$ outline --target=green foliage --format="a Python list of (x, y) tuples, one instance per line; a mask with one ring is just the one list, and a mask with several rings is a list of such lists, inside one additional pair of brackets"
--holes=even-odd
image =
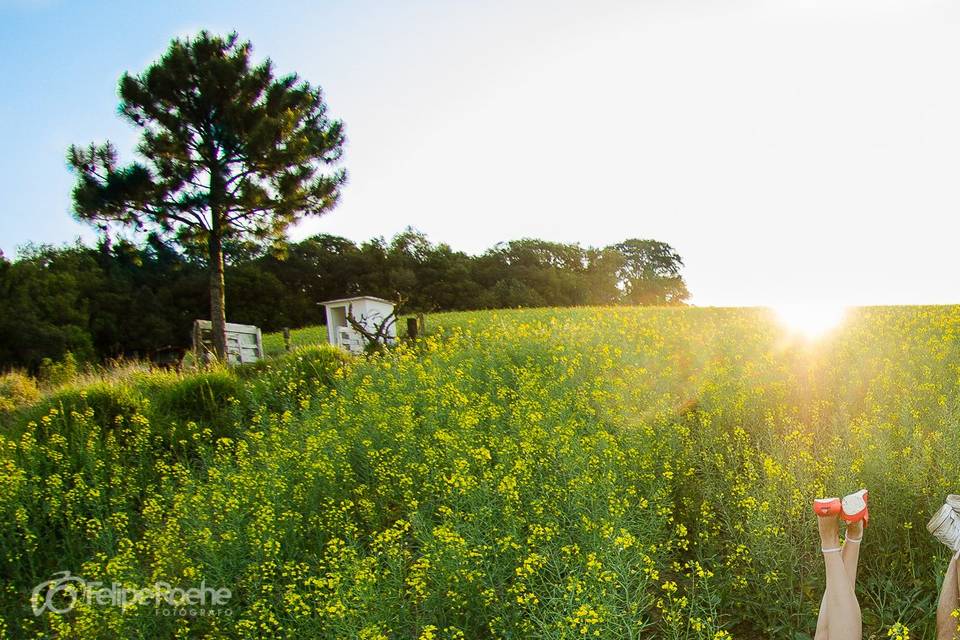
[(204, 294), (206, 279), (202, 270), (153, 236), (142, 249), (127, 243), (102, 243), (96, 248), (73, 246), (56, 249), (49, 247), (30, 249), (0, 274), (0, 334), (10, 338), (0, 341), (0, 364), (24, 367), (37, 374), (45, 358), (52, 362), (62, 360), (69, 351), (77, 362), (89, 362), (97, 358), (144, 357), (154, 350), (167, 346), (186, 346), (193, 319), (206, 315)]
[[(340, 237), (319, 235), (288, 246), (284, 257), (272, 254), (239, 259), (225, 270), (231, 321), (253, 324), (270, 333), (286, 326), (294, 328), (294, 346), (325, 342), (321, 301), (362, 293), (393, 299), (400, 292), (411, 311), (457, 310), (481, 308), (630, 303), (677, 304), (686, 296), (677, 254), (665, 244), (646, 240), (621, 243), (632, 251), (630, 260), (614, 248), (595, 249), (529, 239), (500, 245), (475, 258), (429, 242), (424, 235), (409, 228), (388, 242), (378, 237), (359, 245)], [(163, 347), (187, 347), (193, 319), (208, 317), (207, 276), (198, 262), (153, 234), (140, 249), (126, 242), (102, 242), (95, 250), (76, 247), (37, 250), (0, 271), (0, 333), (7, 327), (16, 340), (0, 342), (0, 365), (26, 367), (35, 372), (44, 356), (57, 361), (69, 349), (82, 361), (99, 358), (142, 358)], [(272, 354), (283, 352), (283, 338), (266, 336), (265, 350)]]
[(171, 373), (150, 375), (141, 385), (142, 390), (149, 399), (149, 416), (153, 423), (170, 423), (176, 425), (173, 434), (173, 441), (180, 440), (180, 427), (191, 421), (197, 423), (200, 428), (210, 429), (212, 438), (235, 437), (237, 421), (242, 415), (240, 408), (244, 404), (246, 389), (234, 372), (226, 368), (211, 370), (179, 376)]
[(682, 259), (672, 247), (665, 243), (652, 240), (629, 239), (612, 247), (619, 261), (616, 273), (619, 288), (623, 293), (623, 299), (630, 304), (659, 305), (681, 304), (690, 296), (679, 270), (683, 265)]
[(24, 372), (13, 371), (0, 374), (0, 415), (12, 412), (22, 407), (28, 406), (38, 401), (41, 395), (35, 380)]
[(273, 359), (242, 367), (238, 370), (247, 379), (250, 405), (261, 410), (278, 411), (297, 411), (308, 405), (312, 396), (323, 395), (336, 384), (337, 376), (352, 361), (351, 357), (339, 348), (326, 344), (298, 348), (290, 353)]
[(341, 349), (330, 345), (318, 345), (314, 346), (301, 347), (284, 359), (283, 363), (293, 377), (303, 380), (315, 380), (326, 386), (333, 384), (335, 373), (351, 361), (351, 357)]
[[(71, 146), (69, 162), (79, 176), (74, 196), (78, 217), (96, 222), (149, 225), (161, 232), (171, 233), (182, 243), (205, 251), (208, 238), (281, 241), (286, 227), (306, 215), (323, 213), (335, 204), (346, 175), (342, 169), (327, 174), (322, 169), (339, 161), (344, 140), (342, 123), (328, 119), (321, 92), (294, 75), (275, 77), (270, 59), (252, 67), (252, 45), (233, 34), (223, 38), (202, 31), (193, 38), (173, 40), (166, 53), (139, 76), (124, 74), (120, 81), (121, 115), (144, 132), (138, 151), (147, 164), (136, 163), (120, 168), (110, 144), (86, 150)], [(205, 171), (212, 179), (201, 186), (193, 178)]]
[[(149, 434), (160, 439), (150, 441), (165, 447), (176, 447), (190, 430), (205, 431), (207, 440), (223, 437), (235, 437), (238, 425), (252, 410), (247, 403), (247, 387), (232, 370), (224, 368), (181, 375), (171, 372), (135, 373), (121, 380), (101, 380), (90, 383), (68, 385), (45, 398), (23, 418), (36, 424), (38, 437), (45, 439), (50, 433), (71, 428), (73, 414), (85, 415), (84, 425), (97, 425), (102, 433), (113, 432), (137, 416), (143, 416), (152, 427)], [(57, 417), (53, 427), (41, 418), (51, 415)], [(187, 451), (196, 443), (189, 443)]]
[[(871, 492), (871, 522), (863, 541), (857, 585), (866, 637), (932, 637), (937, 585), (950, 554), (923, 530), (925, 521), (957, 483), (950, 471), (960, 463), (960, 403), (956, 390), (958, 306), (859, 309), (839, 330), (815, 343), (794, 341), (763, 310), (603, 308), (453, 313), (430, 317), (431, 335), (372, 356), (351, 359), (325, 348), (307, 349), (256, 365), (181, 377), (171, 373), (135, 374), (99, 389), (68, 389), (0, 436), (0, 571), (8, 579), (0, 593), (0, 626), (11, 637), (298, 637), (321, 638), (652, 637), (668, 639), (799, 638), (812, 632), (823, 588), (823, 566), (809, 500), (866, 486)], [(229, 615), (159, 617), (151, 606), (128, 609), (82, 603), (67, 616), (32, 616), (23, 599), (34, 585), (65, 568), (88, 579), (147, 587), (157, 582), (232, 588)], [(206, 423), (227, 393), (239, 402), (219, 406), (235, 420), (227, 437), (216, 439)]]
[(681, 305), (689, 296), (680, 272), (683, 260), (668, 244), (656, 241), (631, 239), (602, 249), (590, 248), (532, 239), (524, 239), (500, 244), (477, 259), (476, 279), (481, 285), (478, 306), (489, 308), (614, 304)]
[[(46, 397), (27, 414), (26, 420), (37, 425), (36, 436), (41, 440), (46, 440), (55, 434), (81, 438), (85, 437), (84, 433), (72, 433), (77, 423), (74, 414), (87, 416), (83, 424), (96, 424), (103, 433), (114, 431), (125, 420), (144, 411), (146, 405), (143, 396), (130, 383), (100, 381), (84, 386), (74, 385), (68, 386)], [(54, 420), (43, 420), (45, 416)]]
[(25, 367), (35, 371), (43, 358), (60, 359), (66, 351), (71, 351), (82, 360), (92, 357), (94, 350), (89, 330), (91, 302), (103, 280), (90, 251), (78, 245), (56, 249), (48, 246), (28, 247), (20, 255), (19, 259), (0, 272), (0, 349), (0, 365), (12, 365)]
[(62, 359), (56, 362), (49, 358), (45, 358), (41, 361), (39, 371), (39, 378), (42, 383), (49, 387), (55, 387), (67, 384), (73, 382), (76, 378), (79, 372), (77, 365), (76, 359), (69, 350), (64, 354)]

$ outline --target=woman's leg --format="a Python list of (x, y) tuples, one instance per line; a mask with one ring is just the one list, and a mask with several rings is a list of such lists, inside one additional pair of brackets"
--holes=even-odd
[[(844, 568), (851, 585), (855, 588), (860, 547), (860, 542), (863, 536), (863, 522), (855, 522), (847, 525), (844, 544), (840, 555), (843, 562)], [(826, 613), (826, 592), (824, 592), (819, 611), (816, 631), (814, 640), (829, 640), (828, 617)]]
[[(823, 604), (826, 608), (826, 626), (830, 640), (862, 640), (862, 625), (859, 605), (854, 592), (853, 583), (840, 553), (827, 551), (823, 553), (826, 572), (826, 585)], [(839, 521), (836, 516), (818, 517), (818, 525), (823, 549), (835, 549), (839, 547)], [(855, 577), (856, 567), (852, 566), (852, 572)], [(846, 546), (857, 546), (853, 544)]]
[(819, 609), (816, 630), (814, 640), (829, 640), (828, 618), (826, 604), (826, 591), (824, 591)]
[(953, 640), (959, 637), (957, 630), (959, 620), (953, 617), (952, 612), (960, 607), (960, 592), (958, 574), (959, 568), (956, 555), (954, 555), (947, 568), (942, 585), (937, 611), (937, 640)]

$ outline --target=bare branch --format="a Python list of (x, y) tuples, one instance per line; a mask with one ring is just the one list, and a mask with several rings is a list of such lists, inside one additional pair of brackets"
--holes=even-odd
[[(406, 298), (398, 294), (397, 300), (391, 313), (384, 317), (382, 321), (370, 328), (360, 321), (355, 318), (352, 311), (352, 304), (348, 306), (346, 319), (349, 325), (363, 337), (367, 343), (367, 348), (377, 350), (381, 348), (386, 343), (390, 336), (390, 329), (395, 325), (402, 310), (406, 303)], [(360, 320), (366, 320), (362, 316)]]

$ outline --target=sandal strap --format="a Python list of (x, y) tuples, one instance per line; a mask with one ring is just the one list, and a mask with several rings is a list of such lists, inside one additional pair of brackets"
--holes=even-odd
[(825, 548), (821, 548), (821, 551), (824, 553), (840, 552), (842, 550), (841, 546), (836, 548), (831, 548), (829, 549)]

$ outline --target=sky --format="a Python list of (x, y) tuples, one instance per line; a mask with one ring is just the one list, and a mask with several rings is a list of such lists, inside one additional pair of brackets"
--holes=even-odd
[(137, 133), (117, 116), (116, 82), (123, 72), (139, 73), (164, 52), (171, 38), (188, 36), (203, 28), (224, 34), (234, 29), (281, 73), (294, 72), (324, 90), (331, 115), (344, 120), (348, 141), (343, 162), (350, 176), (339, 207), (290, 231), (294, 240), (325, 232), (360, 241), (414, 227), (435, 241), (475, 255), (499, 242), (528, 237), (602, 247), (632, 237), (669, 242), (680, 254), (694, 305), (743, 305), (960, 303), (960, 3), (922, 0), (796, 0), (468, 1), (190, 2), (123, 3), (0, 0), (0, 194), (0, 248), (9, 259), (27, 242), (62, 244), (95, 235), (70, 217), (71, 178), (64, 159), (68, 145), (112, 140), (129, 162)]

